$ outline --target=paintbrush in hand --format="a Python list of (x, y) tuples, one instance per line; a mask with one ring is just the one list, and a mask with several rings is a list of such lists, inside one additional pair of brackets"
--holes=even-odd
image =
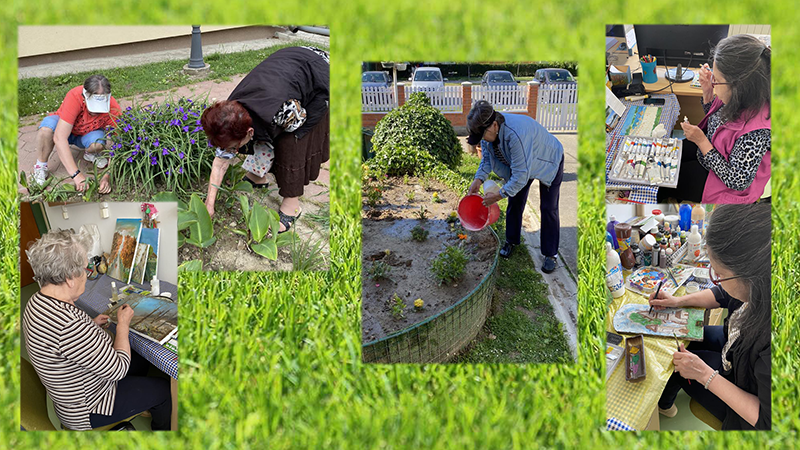
[[(658, 298), (658, 295), (663, 284), (664, 279), (660, 280), (655, 293), (654, 299)], [(653, 308), (652, 304), (650, 307), (649, 314), (652, 315)]]

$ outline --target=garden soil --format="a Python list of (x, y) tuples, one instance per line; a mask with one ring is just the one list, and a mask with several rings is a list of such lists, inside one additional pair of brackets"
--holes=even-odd
[[(491, 269), (498, 244), (488, 228), (478, 232), (466, 232), (467, 238), (462, 244), (470, 257), (463, 277), (454, 284), (439, 286), (430, 269), (431, 261), (448, 246), (458, 245), (460, 241), (457, 235), (460, 226), (451, 227), (445, 220), (456, 209), (460, 196), (438, 182), (431, 180), (425, 188), (419, 179), (411, 178), (406, 185), (401, 178), (391, 178), (383, 184), (383, 198), (374, 208), (368, 205), (365, 197), (362, 215), (362, 337), (365, 343), (379, 339), (420, 322), (446, 309), (471, 292)], [(370, 268), (379, 260), (392, 267), (387, 278), (375, 280), (370, 276)], [(405, 318), (393, 318), (390, 302), (396, 293), (406, 303)], [(418, 225), (430, 231), (426, 241), (420, 242), (411, 239), (411, 229)], [(426, 219), (421, 221), (417, 215), (423, 205), (427, 209)], [(423, 299), (424, 307), (418, 311), (414, 306), (414, 301), (419, 298)], [(439, 194), (440, 203), (433, 203), (432, 197), (434, 192)], [(408, 192), (414, 192), (414, 201), (408, 199)]]

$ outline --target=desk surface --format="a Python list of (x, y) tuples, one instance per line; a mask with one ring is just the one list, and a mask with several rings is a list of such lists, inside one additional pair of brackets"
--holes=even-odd
[[(658, 78), (658, 82), (649, 84), (644, 82), (645, 89), (648, 93), (656, 91), (660, 93), (673, 93), (678, 96), (702, 97), (702, 87), (691, 87), (691, 81), (683, 83), (672, 83), (672, 89), (669, 88), (669, 82), (664, 76), (666, 69), (662, 66), (658, 66), (656, 71)], [(692, 68), (692, 70), (696, 73), (698, 69)]]

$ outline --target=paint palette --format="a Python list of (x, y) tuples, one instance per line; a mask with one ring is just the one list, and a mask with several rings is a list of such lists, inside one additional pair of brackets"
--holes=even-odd
[(645, 350), (642, 335), (626, 338), (625, 358), (626, 380), (630, 382), (638, 382), (644, 380), (646, 377)]
[(626, 288), (633, 292), (647, 296), (656, 291), (660, 281), (664, 279), (664, 283), (661, 289), (670, 295), (674, 295), (675, 291), (689, 279), (693, 273), (694, 268), (690, 266), (679, 265), (671, 268), (673, 277), (669, 277), (668, 270), (654, 267), (644, 267), (637, 270), (629, 276), (626, 282)]

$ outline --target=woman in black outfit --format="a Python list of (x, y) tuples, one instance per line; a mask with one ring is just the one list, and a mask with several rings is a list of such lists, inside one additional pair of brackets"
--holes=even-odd
[(681, 388), (722, 422), (722, 429), (749, 430), (769, 430), (771, 426), (771, 349), (770, 344), (771, 320), (771, 207), (767, 203), (746, 205), (719, 205), (712, 214), (706, 236), (706, 246), (712, 270), (711, 277), (714, 288), (676, 298), (661, 291), (657, 298), (650, 297), (650, 304), (656, 308), (675, 307), (726, 308), (728, 313), (723, 326), (705, 326), (703, 342), (694, 342), (674, 354), (675, 373), (670, 378), (659, 401), (659, 413), (673, 418), (677, 412), (674, 401)]

